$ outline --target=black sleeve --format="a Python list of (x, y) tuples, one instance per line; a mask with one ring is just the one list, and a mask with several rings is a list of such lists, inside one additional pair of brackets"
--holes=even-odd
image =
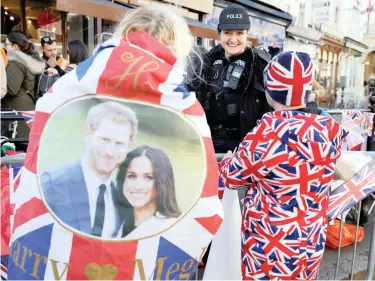
[(256, 60), (255, 67), (254, 71), (259, 84), (263, 87), (265, 86), (264, 83), (264, 76), (263, 74), (264, 70), (268, 64), (271, 59), (271, 58), (270, 54), (265, 51), (265, 50), (257, 48), (254, 48), (255, 60)]
[(55, 67), (56, 71), (57, 70), (60, 77), (64, 75), (65, 73), (66, 72), (57, 65)]
[(191, 65), (187, 70), (187, 74), (186, 78), (185, 83), (186, 88), (189, 92), (192, 91), (196, 93), (196, 96), (200, 103), (202, 103), (203, 102), (206, 90), (205, 70), (200, 67), (193, 69)]
[(255, 84), (255, 88), (259, 90), (260, 93), (262, 93), (262, 97), (261, 98), (263, 106), (260, 111), (261, 115), (274, 110), (268, 105), (266, 98), (266, 94), (264, 82), (264, 70), (268, 64), (271, 59), (271, 55), (269, 53), (262, 49), (256, 48), (254, 48), (255, 60), (256, 60), (254, 72), (255, 72), (255, 77), (256, 79)]

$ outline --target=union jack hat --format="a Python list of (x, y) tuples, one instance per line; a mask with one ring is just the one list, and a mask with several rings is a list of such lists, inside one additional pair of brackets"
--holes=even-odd
[(272, 59), (264, 70), (264, 84), (267, 92), (273, 100), (281, 104), (294, 107), (306, 104), (308, 96), (312, 90), (313, 76), (313, 64), (308, 54), (303, 52), (291, 51), (287, 51), (279, 54)]

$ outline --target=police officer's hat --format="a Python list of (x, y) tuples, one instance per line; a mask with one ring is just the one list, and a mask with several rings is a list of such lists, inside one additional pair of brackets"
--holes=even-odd
[(218, 30), (249, 30), (250, 28), (250, 21), (249, 16), (245, 8), (237, 4), (233, 4), (228, 6), (221, 12), (219, 19)]

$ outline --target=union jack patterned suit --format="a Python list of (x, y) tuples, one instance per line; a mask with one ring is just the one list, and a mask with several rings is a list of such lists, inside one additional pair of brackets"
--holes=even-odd
[(247, 184), (248, 190), (244, 205), (242, 228), (242, 274), (244, 280), (295, 280), (299, 279), (310, 280), (314, 278), (322, 258), (324, 250), (327, 230), (327, 212), (329, 191), (335, 168), (335, 161), (340, 155), (343, 140), (347, 133), (341, 126), (330, 118), (296, 111), (276, 111), (265, 114), (254, 129), (245, 137), (238, 150), (231, 158), (224, 159), (221, 164), (221, 177), (226, 187), (232, 189), (236, 189)]

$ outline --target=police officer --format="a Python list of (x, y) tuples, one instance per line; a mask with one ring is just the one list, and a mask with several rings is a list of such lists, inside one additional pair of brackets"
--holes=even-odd
[(218, 30), (220, 38), (220, 43), (203, 56), (204, 62), (201, 83), (195, 83), (200, 80), (195, 79), (194, 83), (188, 83), (187, 88), (191, 91), (195, 91), (199, 100), (204, 108), (214, 144), (215, 152), (226, 152), (234, 149), (251, 129), (256, 126), (256, 121), (261, 118), (264, 113), (270, 110), (266, 101), (263, 85), (263, 71), (270, 58), (269, 54), (263, 50), (247, 46), (250, 21), (247, 11), (241, 5), (233, 4), (223, 10), (219, 18)]

